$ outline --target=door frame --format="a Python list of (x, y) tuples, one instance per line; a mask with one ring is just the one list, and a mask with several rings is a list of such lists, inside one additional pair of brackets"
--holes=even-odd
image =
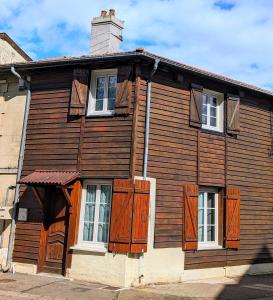
[[(82, 181), (78, 179), (66, 186), (54, 187), (62, 189), (67, 205), (67, 213), (66, 211), (67, 218), (67, 222), (65, 236), (65, 247), (63, 269), (63, 275), (66, 276), (67, 269), (71, 267), (73, 250), (70, 248), (75, 245), (77, 241), (79, 224), (80, 206), (82, 193)], [(41, 225), (41, 230), (39, 248), (39, 252), (37, 264), (37, 273), (43, 272), (43, 270), (46, 252), (47, 238), (48, 233), (45, 224), (46, 217), (48, 216), (46, 200), (41, 198), (39, 194), (35, 194), (41, 204), (43, 211), (43, 221)], [(43, 186), (46, 189), (51, 186)], [(46, 198), (47, 194), (45, 189), (45, 198)]]

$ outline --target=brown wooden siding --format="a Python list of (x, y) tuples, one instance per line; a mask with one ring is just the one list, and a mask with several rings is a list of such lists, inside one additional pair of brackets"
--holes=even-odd
[[(182, 243), (182, 190), (183, 182), (197, 182), (197, 130), (189, 128), (188, 122), (190, 94), (189, 90), (183, 90), (174, 85), (166, 80), (161, 76), (156, 76), (156, 81), (152, 83), (151, 106), (150, 133), (149, 151), (148, 172), (148, 176), (156, 178), (157, 182), (156, 199), (155, 247), (181, 247)], [(140, 100), (138, 134), (138, 165), (137, 167), (138, 175), (142, 174), (143, 155), (144, 139), (146, 87), (145, 81), (141, 81), (140, 94)]]
[[(269, 155), (271, 145), (270, 132), (270, 114), (269, 107), (270, 101), (261, 98), (241, 99), (241, 131), (238, 138), (201, 131), (189, 127), (189, 114), (190, 92), (188, 87), (176, 84), (169, 79), (166, 73), (164, 75), (159, 72), (155, 77), (152, 86), (148, 177), (153, 177), (157, 179), (156, 205), (155, 247), (181, 247), (182, 241), (182, 211), (183, 207), (182, 196), (184, 183), (197, 183), (201, 185), (225, 187), (225, 184), (241, 188), (241, 245), (239, 250), (226, 250), (190, 251), (186, 252), (185, 263), (186, 269), (215, 267), (244, 264), (253, 262), (257, 263), (272, 261), (273, 247), (272, 212), (273, 190), (273, 178), (272, 159)], [(146, 82), (142, 79), (140, 83), (139, 108), (139, 116), (137, 130), (137, 156), (136, 171), (137, 175), (142, 175), (146, 100)], [(207, 87), (227, 94), (228, 89), (219, 85), (213, 84)], [(206, 87), (206, 82), (200, 82)], [(225, 167), (225, 158), (227, 162), (227, 167)]]
[(199, 154), (199, 161), (198, 165), (199, 183), (200, 185), (215, 186), (225, 186), (225, 137), (220, 135), (203, 132), (199, 132), (199, 144), (198, 148)]
[[(32, 74), (32, 96), (27, 131), (25, 153), (22, 175), (23, 177), (36, 170), (79, 170), (83, 178), (128, 178), (130, 174), (131, 147), (134, 100), (134, 90), (131, 99), (132, 103), (130, 115), (124, 116), (96, 117), (89, 118), (68, 117), (73, 68), (63, 70), (51, 70)], [(39, 244), (41, 225), (43, 218), (41, 209), (37, 200), (29, 190), (22, 188), (21, 193), (20, 206), (29, 208), (30, 217), (29, 222), (18, 222), (15, 239), (14, 261), (37, 263), (38, 256), (37, 243)], [(22, 240), (26, 247), (19, 251)]]

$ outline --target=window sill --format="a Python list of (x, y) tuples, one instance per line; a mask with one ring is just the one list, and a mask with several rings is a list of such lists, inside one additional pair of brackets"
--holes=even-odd
[(217, 250), (224, 249), (222, 246), (218, 245), (205, 245), (207, 246), (202, 245), (198, 245), (198, 249), (197, 249), (198, 251), (209, 250)]
[(80, 245), (76, 245), (72, 247), (70, 247), (70, 249), (78, 251), (86, 251), (90, 252), (105, 253), (107, 252), (107, 248), (103, 246), (92, 246)]
[(87, 113), (86, 117), (87, 116), (88, 117), (92, 117), (107, 116), (112, 116), (114, 115), (114, 111), (108, 111), (106, 112), (93, 112)]
[(201, 128), (206, 131), (213, 132), (221, 134), (223, 133), (223, 130), (219, 129), (220, 128), (205, 126), (203, 124)]

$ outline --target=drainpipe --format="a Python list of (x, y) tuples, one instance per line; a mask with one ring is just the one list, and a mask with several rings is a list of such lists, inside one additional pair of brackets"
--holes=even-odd
[[(144, 153), (144, 158), (143, 175), (143, 179), (146, 180), (147, 176), (148, 156), (149, 137), (150, 127), (150, 115), (151, 95), (151, 88), (152, 78), (153, 76), (156, 72), (158, 68), (158, 65), (160, 61), (159, 59), (155, 59), (153, 68), (147, 80), (147, 84), (146, 103), (146, 111), (145, 128), (145, 132)], [(139, 255), (139, 262), (138, 266), (139, 280), (144, 276), (144, 254), (142, 253), (140, 254)]]
[(25, 147), (26, 135), (27, 124), (29, 112), (31, 96), (30, 83), (30, 77), (27, 78), (27, 80), (23, 79), (19, 73), (15, 69), (13, 65), (11, 68), (11, 72), (18, 78), (19, 82), (19, 89), (22, 90), (26, 88), (27, 92), (25, 108), (23, 124), (21, 140), (19, 155), (18, 166), (18, 170), (17, 174), (15, 191), (14, 206), (9, 239), (7, 259), (5, 267), (2, 267), (3, 272), (10, 270), (11, 265), (13, 248), (15, 232), (16, 220), (16, 213), (19, 200), (19, 190), (20, 186), (18, 182), (21, 178)]

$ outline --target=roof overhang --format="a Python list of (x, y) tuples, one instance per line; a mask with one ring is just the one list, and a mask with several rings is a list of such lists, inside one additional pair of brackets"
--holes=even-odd
[(152, 63), (157, 59), (161, 60), (160, 61), (159, 66), (166, 66), (174, 69), (181, 72), (188, 72), (192, 74), (197, 75), (204, 78), (212, 79), (219, 82), (230, 85), (234, 87), (242, 88), (273, 97), (273, 91), (268, 90), (246, 83), (221, 75), (204, 70), (185, 64), (163, 57), (157, 55), (146, 51), (130, 51), (128, 52), (123, 52), (111, 54), (99, 55), (86, 55), (78, 57), (67, 57), (35, 61), (6, 65), (0, 65), (0, 72), (5, 72), (10, 70), (11, 66), (15, 66), (17, 70), (26, 71), (37, 70), (41, 69), (79, 65), (84, 65), (96, 63), (113, 62), (118, 63), (122, 61), (130, 60), (139, 61), (144, 61)]

